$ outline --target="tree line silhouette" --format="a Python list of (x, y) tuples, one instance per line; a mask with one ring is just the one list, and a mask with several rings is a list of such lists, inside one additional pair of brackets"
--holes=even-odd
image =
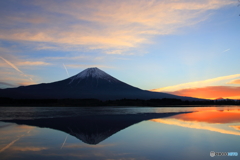
[(0, 97), (0, 106), (43, 106), (41, 107), (50, 106), (62, 107), (69, 106), (79, 107), (88, 106), (148, 106), (157, 107), (169, 105), (180, 105), (178, 106), (185, 105), (240, 105), (240, 100), (223, 99), (221, 100), (210, 100), (192, 101), (177, 99), (164, 98), (162, 99), (151, 99), (147, 100), (137, 99), (130, 99), (110, 100), (104, 101), (96, 99), (16, 99)]

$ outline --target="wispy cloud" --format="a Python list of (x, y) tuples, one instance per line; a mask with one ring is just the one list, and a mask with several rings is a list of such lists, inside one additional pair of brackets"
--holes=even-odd
[(10, 147), (19, 140), (23, 137), (28, 136), (30, 132), (30, 130), (27, 131), (27, 132), (19, 136), (17, 136), (17, 138), (13, 140), (4, 147), (1, 149), (0, 148), (0, 153), (4, 151)]
[(240, 79), (237, 79), (233, 80), (227, 83), (228, 84), (240, 84)]
[(62, 149), (64, 145), (66, 142), (68, 136), (67, 134), (62, 145), (60, 149)]
[[(10, 14), (2, 15), (2, 19), (1, 23), (8, 27), (11, 24), (11, 29), (0, 28), (1, 33), (0, 38), (6, 40), (28, 41), (35, 42), (47, 42), (48, 46), (43, 46), (43, 48), (51, 49), (51, 44), (55, 45), (59, 44), (63, 46), (69, 45), (82, 46), (86, 46), (91, 49), (102, 48), (116, 48), (132, 48), (147, 43), (152, 43), (151, 38), (156, 35), (163, 35), (176, 33), (179, 28), (194, 25), (205, 20), (208, 15), (208, 11), (218, 9), (228, 5), (234, 4), (234, 1), (224, 0), (213, 0), (189, 1), (185, 0), (175, 1), (176, 0), (155, 1), (143, 0), (139, 2), (138, 0), (128, 0), (116, 1), (106, 0), (100, 1), (96, 0), (84, 1), (76, 1), (71, 0), (67, 1), (32, 1), (24, 5), (33, 6), (37, 9), (36, 10), (28, 11), (28, 14), (19, 14), (19, 12), (15, 12)], [(37, 13), (41, 12), (41, 18)], [(21, 28), (17, 25), (21, 23)], [(22, 9), (20, 12), (25, 13)], [(115, 53), (120, 54), (120, 52), (116, 52)], [(16, 3), (21, 3), (20, 1)]]
[(50, 63), (48, 63), (41, 61), (24, 61), (22, 62), (21, 62), (16, 63), (20, 66), (41, 66), (50, 65)]
[(25, 74), (20, 70), (12, 63), (2, 57), (0, 57), (3, 61), (4, 61), (14, 69), (22, 74)]
[[(1, 87), (5, 88), (8, 87), (15, 87), (21, 85), (29, 85), (36, 84), (36, 81), (34, 81), (39, 78), (34, 75), (31, 75), (26, 73), (26, 70), (32, 70), (36, 68), (39, 68), (39, 66), (44, 67), (42, 66), (47, 66), (52, 65), (52, 63), (48, 63), (44, 58), (44, 61), (40, 60), (36, 61), (35, 59), (30, 59), (22, 56), (20, 57), (15, 55), (5, 54), (3, 58), (3, 56), (0, 56), (0, 61), (4, 62), (2, 63), (0, 63), (0, 68), (1, 68), (0, 72), (1, 76), (0, 78), (0, 82), (4, 82), (1, 84)], [(6, 84), (12, 84), (10, 85), (6, 85)], [(8, 57), (8, 59), (4, 58), (7, 57)], [(35, 80), (33, 80), (34, 77)], [(22, 70), (24, 69), (25, 71)], [(14, 72), (13, 70), (14, 68)], [(5, 83), (5, 85), (4, 84), (2, 84)]]
[(15, 85), (8, 83), (4, 82), (0, 82), (0, 86), (5, 86), (14, 87)]
[(35, 151), (33, 152), (45, 150), (49, 149), (46, 147), (37, 147), (31, 146), (25, 147), (21, 146), (21, 147), (14, 146), (13, 148), (12, 146), (12, 150), (25, 152), (26, 151)]
[(36, 84), (35, 82), (31, 82), (27, 81), (29, 82), (19, 82), (18, 85), (22, 86), (26, 86)]
[(70, 64), (66, 65), (67, 67), (74, 68), (88, 68), (92, 67), (105, 68), (112, 68), (114, 67), (103, 65), (96, 65), (98, 64), (92, 65), (78, 64)]
[(230, 47), (229, 49), (224, 50), (223, 53), (226, 52), (230, 51)]
[(12, 141), (0, 150), (0, 153), (12, 146), (12, 145), (20, 139), (23, 135), (22, 135), (16, 139)]
[(24, 73), (17, 67), (15, 66), (17, 65), (15, 65), (9, 61), (2, 57), (0, 57), (0, 58), (4, 61), (10, 66), (17, 71), (22, 75), (27, 78), (33, 83), (33, 79), (29, 76)]
[(65, 70), (68, 76), (69, 76), (68, 70), (67, 69), (64, 63), (63, 65)]
[[(1, 88), (5, 88), (21, 86), (36, 84), (36, 82), (31, 80), (32, 78), (36, 79), (38, 78), (32, 75), (26, 75), (26, 76), (22, 74), (17, 74), (11, 70), (7, 68), (1, 67), (0, 74), (1, 75), (0, 79), (1, 85), (0, 83), (1, 87)], [(7, 85), (8, 84), (10, 85)]]
[(162, 92), (169, 92), (178, 90), (183, 89), (185, 89), (190, 88), (188, 89), (194, 88), (198, 88), (207, 86), (212, 85), (213, 85), (217, 82), (226, 80), (233, 79), (239, 77), (240, 77), (240, 74), (233, 74), (235, 75), (231, 75), (219, 77), (205, 80), (201, 81), (190, 82), (176, 85), (160, 88), (156, 89), (152, 89), (151, 91)]

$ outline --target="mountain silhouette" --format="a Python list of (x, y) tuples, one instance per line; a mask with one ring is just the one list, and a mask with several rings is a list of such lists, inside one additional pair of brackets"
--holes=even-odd
[(97, 144), (101, 142), (116, 133), (130, 126), (145, 120), (160, 118), (171, 116), (182, 113), (146, 113), (144, 114), (130, 114), (108, 115), (93, 115), (73, 117), (51, 118), (40, 119), (26, 120), (3, 120), (3, 122), (8, 122), (15, 123), (21, 125), (27, 125), (39, 127), (44, 128), (48, 128), (57, 130), (62, 131), (73, 136), (77, 138), (83, 142), (89, 144)]
[(49, 83), (35, 84), (37, 85), (21, 86), (16, 88), (0, 89), (0, 97), (16, 98), (33, 99), (62, 99), (66, 98), (77, 99), (84, 99), (91, 98), (103, 100), (128, 99), (154, 99), (171, 98), (185, 100), (198, 100), (193, 98), (187, 97), (183, 97), (169, 94), (165, 93), (153, 92), (140, 89), (127, 84), (115, 78), (101, 70), (97, 68), (88, 68), (78, 74), (67, 79), (55, 82)]

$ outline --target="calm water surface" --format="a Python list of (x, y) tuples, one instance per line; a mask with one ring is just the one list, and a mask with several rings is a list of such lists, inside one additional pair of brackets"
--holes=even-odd
[(236, 152), (240, 153), (240, 106), (210, 107), (186, 107), (178, 108), (170, 107), (166, 108), (146, 107), (112, 107), (91, 108), (57, 107), (53, 108), (49, 107), (0, 107), (0, 159), (32, 159), (36, 160), (41, 159), (55, 159), (59, 160), (64, 159), (105, 160), (143, 160), (176, 159), (184, 160), (187, 159), (201, 160), (208, 159), (240, 159), (240, 156), (221, 156), (210, 157), (210, 151), (221, 152)]

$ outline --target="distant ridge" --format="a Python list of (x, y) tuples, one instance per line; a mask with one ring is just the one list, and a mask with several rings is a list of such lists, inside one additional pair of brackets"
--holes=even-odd
[(82, 99), (91, 98), (103, 100), (108, 100), (125, 99), (123, 98), (130, 99), (154, 99), (171, 98), (185, 100), (200, 100), (195, 98), (187, 97), (183, 97), (169, 94), (165, 93), (146, 91), (148, 90), (142, 90), (133, 86), (127, 84), (115, 78), (101, 70), (95, 67), (93, 68), (89, 68), (84, 70), (78, 74), (67, 79), (55, 82), (32, 85), (26, 86), (21, 86), (16, 88), (0, 89), (0, 97), (6, 97), (18, 99), (64, 99), (68, 98), (73, 99)]

